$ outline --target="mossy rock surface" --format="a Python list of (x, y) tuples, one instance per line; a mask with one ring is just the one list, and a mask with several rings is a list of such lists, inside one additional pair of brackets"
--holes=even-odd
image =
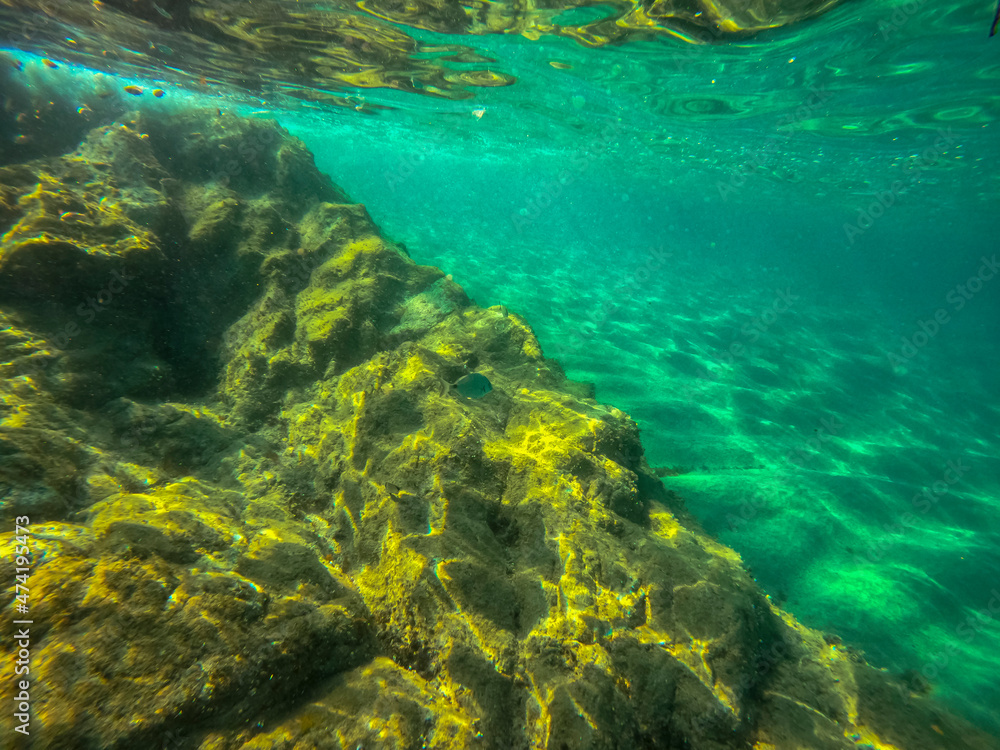
[[(761, 593), (735, 553), (704, 534), (647, 466), (635, 422), (566, 378), (557, 364), (545, 358), (527, 320), (502, 308), (480, 309), (441, 270), (417, 265), (380, 233), (367, 214), (317, 171), (307, 150), (273, 123), (196, 113), (154, 122), (139, 116), (96, 129), (72, 152), (2, 169), (6, 228), (0, 247), (0, 514), (5, 613), (14, 615), (15, 519), (31, 517), (32, 748), (480, 748), (486, 749), (779, 748), (988, 748), (996, 745), (848, 650), (801, 625)], [(494, 390), (479, 399), (465, 399), (451, 384), (470, 371), (488, 376)], [(13, 737), (12, 680), (0, 682), (0, 726)], [(3, 658), (12, 659), (13, 615), (1, 623)], [(243, 154), (219, 170), (219, 154)]]

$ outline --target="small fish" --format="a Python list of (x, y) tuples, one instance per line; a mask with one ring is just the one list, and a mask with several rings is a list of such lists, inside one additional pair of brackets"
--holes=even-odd
[(473, 110), (472, 114), (478, 119), (482, 118), (486, 111), (485, 109), (475, 109), (477, 110)]
[(989, 37), (993, 37), (997, 33), (998, 27), (1000, 24), (1000, 2), (998, 2), (997, 9), (993, 21), (989, 35)]
[(77, 212), (68, 211), (63, 213), (59, 216), (61, 220), (68, 223), (79, 223), (82, 221), (87, 219), (87, 215)]
[(481, 398), (493, 390), (492, 384), (487, 377), (479, 373), (472, 373), (462, 377), (457, 381), (453, 385), (460, 395), (466, 398), (471, 398), (476, 399)]
[(565, 63), (557, 61), (549, 61), (549, 64), (554, 68), (561, 70), (565, 70), (572, 69), (572, 65)]
[(123, 90), (127, 93), (134, 96), (139, 96), (143, 94), (143, 89), (139, 86), (133, 85), (125, 86)]
[(54, 69), (58, 68), (58, 65), (51, 60), (46, 58), (42, 59), (43, 64), (48, 67)]
[(164, 90), (158, 88), (151, 91), (154, 97), (158, 98), (162, 98), (165, 94)]

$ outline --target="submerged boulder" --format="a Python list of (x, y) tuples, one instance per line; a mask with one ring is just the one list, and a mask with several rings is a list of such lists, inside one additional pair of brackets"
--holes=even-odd
[[(486, 749), (779, 748), (989, 748), (993, 742), (838, 643), (800, 624), (761, 593), (735, 553), (706, 535), (646, 464), (636, 424), (622, 411), (598, 403), (543, 353), (527, 321), (501, 308), (481, 309), (439, 269), (418, 265), (379, 232), (366, 212), (316, 170), (308, 150), (273, 123), (195, 112), (153, 121), (139, 115), (93, 130), (74, 152), (0, 169), (4, 206), (0, 263), (0, 537), (4, 616), (0, 652), (13, 664), (15, 619), (31, 618), (32, 748), (482, 748)], [(26, 545), (31, 552), (27, 607), (17, 615), (16, 550)], [(13, 679), (0, 682), (0, 726), (10, 738), (17, 725)], [(474, 371), (488, 378), (493, 390), (468, 399), (449, 385)]]

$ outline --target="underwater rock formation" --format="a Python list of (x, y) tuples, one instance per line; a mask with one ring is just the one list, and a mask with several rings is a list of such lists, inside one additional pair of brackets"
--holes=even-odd
[[(317, 171), (306, 148), (271, 122), (196, 112), (165, 119), (138, 115), (93, 130), (73, 152), (0, 168), (0, 490), (3, 659), (14, 663), (16, 619), (31, 618), (31, 748), (481, 748), (485, 750), (653, 748), (995, 748), (995, 743), (829, 637), (804, 627), (762, 594), (735, 553), (707, 536), (646, 465), (636, 423), (546, 360), (528, 322), (502, 308), (480, 309), (440, 269), (418, 265), (379, 232), (365, 211)], [(31, 557), (27, 612), (16, 613), (17, 519), (26, 516)], [(0, 680), (0, 727), (15, 738), (14, 680)], [(494, 389), (470, 400), (448, 386), (473, 371), (486, 375)]]

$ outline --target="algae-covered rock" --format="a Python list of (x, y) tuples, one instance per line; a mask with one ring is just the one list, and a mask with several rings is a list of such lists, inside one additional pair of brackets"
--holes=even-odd
[[(190, 112), (167, 121), (136, 117), (96, 129), (71, 153), (2, 169), (9, 226), (0, 248), (0, 511), (4, 582), (3, 657), (13, 659), (15, 619), (31, 616), (31, 748), (474, 748), (493, 749), (772, 748), (989, 748), (991, 741), (776, 607), (756, 586), (735, 553), (704, 534), (647, 466), (636, 425), (624, 412), (598, 403), (544, 354), (527, 321), (501, 307), (481, 310), (440, 270), (418, 265), (380, 234), (365, 211), (317, 172), (306, 149), (273, 123)], [(7, 737), (19, 724), (10, 680), (0, 683), (0, 722)], [(475, 400), (450, 386), (472, 371), (486, 375), (494, 390)], [(30, 568), (27, 600), (14, 588), (18, 566)], [(99, 296), (115, 272), (129, 283)]]

